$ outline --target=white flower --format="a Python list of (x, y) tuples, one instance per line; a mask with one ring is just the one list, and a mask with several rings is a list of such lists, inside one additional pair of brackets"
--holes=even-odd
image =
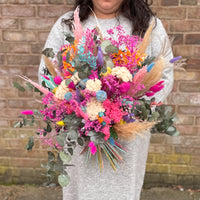
[(100, 80), (95, 78), (93, 81), (93, 79), (89, 79), (86, 83), (86, 89), (88, 89), (90, 91), (96, 92), (100, 90), (101, 90), (102, 84)]
[(76, 85), (80, 82), (80, 78), (78, 76), (78, 72), (76, 72), (71, 78), (71, 79), (74, 83)]
[(55, 93), (55, 97), (61, 100), (64, 100), (64, 97), (65, 93), (69, 91), (69, 88), (66, 86), (65, 81), (64, 79), (58, 87)]
[(112, 69), (112, 75), (113, 75), (120, 79), (124, 82), (127, 82), (132, 81), (132, 75), (126, 67), (116, 67)]
[(91, 98), (89, 103), (88, 101), (87, 104), (87, 113), (89, 117), (90, 120), (92, 121), (97, 119), (97, 114), (98, 116), (99, 112), (105, 112), (105, 110), (102, 106), (102, 103), (96, 100), (96, 98)]

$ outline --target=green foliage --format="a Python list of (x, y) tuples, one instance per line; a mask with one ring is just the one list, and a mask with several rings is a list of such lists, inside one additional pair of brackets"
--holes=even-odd
[(64, 187), (65, 187), (69, 184), (70, 180), (69, 176), (66, 174), (60, 174), (58, 177), (58, 181), (61, 186)]
[(105, 49), (106, 53), (118, 53), (119, 50), (118, 47), (115, 46), (111, 44), (112, 45), (108, 45)]
[(30, 139), (29, 140), (25, 148), (29, 151), (31, 151), (34, 145), (34, 140), (33, 136), (28, 138)]
[(72, 46), (74, 43), (75, 38), (69, 34), (65, 34), (65, 35), (66, 38), (65, 38)]
[(54, 57), (55, 55), (53, 51), (53, 48), (47, 48), (43, 50), (42, 53), (44, 55), (47, 57), (55, 58)]
[(177, 118), (175, 114), (175, 113), (172, 112), (172, 107), (164, 105), (162, 105), (156, 108), (156, 112), (158, 112), (159, 113), (158, 122), (152, 129), (151, 132), (154, 133), (156, 132), (165, 133), (172, 136), (176, 136), (179, 135), (179, 132), (177, 131), (175, 126), (173, 126), (174, 122), (176, 122)]
[(26, 89), (17, 82), (13, 82), (13, 86), (19, 90), (19, 91), (24, 92), (25, 90)]

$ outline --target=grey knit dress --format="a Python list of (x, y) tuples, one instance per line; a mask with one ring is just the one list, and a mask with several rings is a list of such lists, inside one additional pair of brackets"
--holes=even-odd
[[(67, 187), (63, 188), (63, 200), (139, 200), (144, 178), (147, 157), (150, 138), (150, 133), (146, 132), (142, 137), (138, 136), (132, 141), (120, 141), (120, 143), (128, 147), (128, 153), (122, 153), (124, 163), (116, 172), (112, 169), (108, 161), (104, 158), (104, 167), (101, 173), (95, 159), (90, 160), (88, 163), (85, 163), (86, 157), (85, 155), (79, 155), (82, 149), (79, 147), (76, 148), (71, 163), (75, 165), (75, 167), (71, 167), (67, 169), (68, 173), (71, 178), (71, 181)], [(173, 57), (167, 34), (160, 20), (157, 18), (157, 25), (153, 30), (151, 36), (151, 42), (147, 49), (146, 53), (152, 56), (158, 56), (161, 52), (165, 52), (165, 59), (167, 63)], [(48, 37), (44, 48), (53, 48), (55, 52), (59, 52), (60, 46), (66, 43), (64, 33), (71, 33), (66, 25), (61, 24), (63, 18), (67, 19), (73, 12), (68, 12), (59, 18), (53, 27)], [(118, 16), (117, 18), (107, 19), (98, 19), (104, 37), (109, 37), (107, 30), (119, 25), (122, 25), (127, 34), (131, 34), (131, 23), (124, 16)], [(166, 68), (163, 73), (163, 79), (165, 82), (165, 87), (163, 90), (156, 94), (156, 102), (164, 101), (171, 90), (173, 85), (173, 68)], [(90, 16), (83, 24), (84, 29), (89, 28), (91, 29), (96, 27), (97, 23), (94, 17)], [(41, 62), (39, 72), (39, 78), (45, 66), (43, 59)], [(38, 82), (41, 82), (40, 77)]]

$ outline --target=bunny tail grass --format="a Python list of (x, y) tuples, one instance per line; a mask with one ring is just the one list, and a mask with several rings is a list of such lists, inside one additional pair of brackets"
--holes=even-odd
[(155, 18), (154, 17), (149, 27), (146, 32), (142, 41), (140, 44), (138, 49), (141, 54), (144, 54), (150, 42), (150, 36), (152, 32), (155, 22)]
[(53, 77), (57, 76), (56, 70), (54, 69), (58, 68), (54, 65), (53, 64), (49, 59), (49, 58), (44, 55), (43, 54), (43, 58), (45, 62), (45, 64), (50, 73)]
[(141, 135), (142, 137), (142, 133), (143, 133), (151, 128), (156, 123), (154, 122), (142, 122), (144, 123), (138, 122), (132, 122), (134, 123), (120, 124), (116, 124), (113, 126), (116, 133), (117, 133), (118, 137), (124, 139), (128, 140), (132, 140), (134, 139), (136, 135)]

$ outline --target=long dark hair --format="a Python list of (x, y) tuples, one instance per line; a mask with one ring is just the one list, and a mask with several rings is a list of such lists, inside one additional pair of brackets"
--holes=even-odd
[[(132, 22), (132, 34), (139, 35), (143, 37), (149, 25), (149, 22), (152, 16), (156, 16), (155, 15), (151, 10), (149, 6), (153, 3), (153, 0), (147, 1), (149, 0), (123, 0), (123, 1), (119, 9), (120, 14), (121, 13), (128, 19)], [(80, 8), (79, 16), (81, 21), (82, 21), (86, 20), (89, 16), (91, 12), (91, 7), (93, 10), (93, 4), (91, 0), (75, 0), (74, 6), (74, 10), (78, 5)], [(65, 20), (62, 21), (71, 27), (71, 23), (73, 19), (72, 15), (71, 19)]]

